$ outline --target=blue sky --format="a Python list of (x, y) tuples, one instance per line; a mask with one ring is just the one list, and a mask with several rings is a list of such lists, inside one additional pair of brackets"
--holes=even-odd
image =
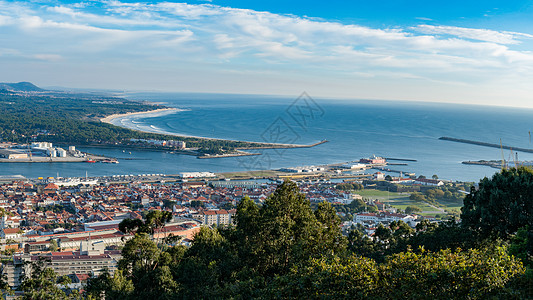
[(92, 1), (10, 1), (0, 0), (0, 82), (31, 81), (41, 86), (57, 86), (106, 89), (299, 95), (303, 90), (316, 97), (429, 101), (533, 107), (533, 1), (376, 1), (254, 1), (222, 0), (182, 2)]

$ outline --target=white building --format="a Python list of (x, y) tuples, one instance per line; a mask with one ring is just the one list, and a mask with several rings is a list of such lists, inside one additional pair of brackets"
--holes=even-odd
[(444, 184), (445, 183), (441, 180), (429, 179), (421, 178), (417, 178), (419, 179), (415, 179), (415, 183), (418, 184), (429, 186), (443, 186)]
[(55, 149), (51, 148), (48, 148), (46, 152), (46, 154), (50, 157), (56, 157), (56, 153)]
[(31, 144), (31, 147), (34, 148), (51, 148), (53, 147), (52, 143), (46, 142), (35, 142)]
[(354, 216), (354, 222), (361, 224), (368, 224), (389, 223), (395, 221), (403, 221), (412, 227), (415, 227), (417, 223), (416, 216), (402, 214), (396, 213), (391, 213), (385, 212), (387, 213), (359, 213)]
[(182, 150), (186, 148), (186, 142), (182, 141), (178, 141), (170, 140), (171, 141), (167, 141), (167, 146), (174, 147), (175, 147)]
[(67, 151), (61, 148), (57, 148), (56, 151), (56, 156), (59, 157), (66, 157), (67, 155)]
[(366, 165), (361, 163), (348, 163), (343, 165), (340, 167), (347, 169), (365, 169), (366, 167)]
[(179, 174), (180, 178), (211, 178), (216, 176), (214, 173), (210, 172), (182, 172), (180, 173)]

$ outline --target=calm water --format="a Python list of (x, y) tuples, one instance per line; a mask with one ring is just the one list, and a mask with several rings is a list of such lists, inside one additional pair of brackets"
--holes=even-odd
[[(348, 101), (317, 99), (313, 101), (301, 99), (276, 97), (190, 94), (157, 94), (139, 93), (126, 95), (131, 99), (161, 102), (184, 110), (175, 113), (132, 117), (116, 120), (114, 124), (149, 131), (262, 142), (285, 142), (308, 144), (326, 139), (330, 142), (313, 148), (284, 150), (264, 150), (262, 156), (240, 158), (204, 159), (162, 152), (130, 151), (101, 148), (91, 148), (81, 149), (94, 153), (135, 160), (121, 160), (119, 165), (75, 163), (14, 164), (0, 164), (0, 175), (20, 174), (28, 177), (49, 176), (83, 176), (87, 170), (89, 175), (156, 173), (174, 174), (184, 171), (211, 171), (215, 172), (287, 167), (333, 163), (354, 160), (374, 154), (387, 157), (417, 159), (406, 166), (393, 166), (396, 170), (410, 171), (429, 176), (436, 174), (441, 178), (459, 180), (476, 181), (485, 176), (491, 176), (496, 170), (488, 167), (462, 165), (463, 160), (499, 160), (503, 156), (500, 149), (437, 140), (441, 135), (499, 144), (501, 138), (506, 145), (533, 149), (528, 132), (533, 128), (532, 118), (533, 110), (495, 107), (374, 101)], [(533, 154), (519, 153), (519, 160), (533, 160)], [(505, 159), (509, 158), (510, 151), (504, 150)]]

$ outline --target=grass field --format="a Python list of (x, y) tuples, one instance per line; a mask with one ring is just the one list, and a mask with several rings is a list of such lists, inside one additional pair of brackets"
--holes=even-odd
[[(416, 206), (420, 208), (424, 212), (432, 212), (430, 213), (419, 213), (422, 215), (431, 216), (444, 213), (439, 211), (433, 207), (422, 201), (416, 201), (409, 199), (411, 193), (402, 193), (382, 191), (373, 189), (357, 190), (354, 193), (358, 194), (365, 198), (376, 200), (390, 205), (393, 207), (403, 210), (408, 206)], [(462, 206), (462, 202), (446, 201), (438, 201), (439, 204), (441, 204), (440, 208), (447, 210), (459, 210)]]

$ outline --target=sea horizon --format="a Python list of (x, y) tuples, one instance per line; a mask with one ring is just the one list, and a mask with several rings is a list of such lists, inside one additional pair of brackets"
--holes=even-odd
[[(306, 149), (262, 150), (262, 156), (231, 158), (197, 159), (191, 156), (161, 152), (131, 150), (131, 155), (122, 150), (102, 147), (78, 147), (89, 152), (119, 158), (119, 165), (54, 163), (50, 164), (3, 164), (2, 175), (22, 175), (33, 178), (47, 176), (84, 176), (86, 171), (93, 176), (147, 173), (175, 174), (186, 171), (227, 172), (329, 164), (356, 160), (373, 155), (418, 160), (405, 166), (394, 166), (395, 171), (410, 172), (428, 177), (436, 175), (444, 179), (464, 181), (475, 181), (499, 171), (491, 167), (465, 165), (461, 162), (469, 160), (502, 160), (502, 150), (438, 140), (442, 136), (447, 136), (493, 143), (499, 143), (500, 137), (505, 144), (517, 147), (532, 148), (528, 135), (528, 110), (487, 106), (364, 100), (349, 101), (314, 98), (307, 99), (315, 113), (313, 117), (300, 120), (294, 118), (294, 105), (298, 106), (298, 97), (288, 98), (261, 96), (252, 99), (245, 96), (238, 98), (224, 94), (215, 95), (179, 93), (141, 93), (126, 95), (128, 99), (158, 102), (181, 110), (145, 115), (141, 114), (121, 117), (113, 120), (113, 124), (132, 129), (162, 133), (256, 142), (277, 142), (269, 136), (272, 126), (287, 130), (290, 134), (287, 141), (296, 144), (310, 144), (326, 139), (329, 143)], [(519, 160), (533, 160), (533, 154), (519, 153)], [(510, 155), (509, 151), (504, 151), (505, 160)]]

